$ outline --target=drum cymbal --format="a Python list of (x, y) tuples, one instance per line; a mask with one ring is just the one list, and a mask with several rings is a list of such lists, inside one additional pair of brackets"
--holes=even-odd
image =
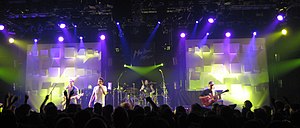
[(139, 90), (136, 88), (129, 88), (124, 91), (127, 93), (134, 94), (138, 92)]

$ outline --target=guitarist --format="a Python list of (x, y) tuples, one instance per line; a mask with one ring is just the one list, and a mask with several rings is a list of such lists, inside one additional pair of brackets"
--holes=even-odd
[(208, 86), (209, 87), (202, 91), (202, 92), (199, 97), (199, 98), (201, 101), (203, 106), (207, 107), (212, 105), (213, 103), (217, 101), (218, 98), (216, 94), (215, 96), (213, 93), (213, 89), (214, 83), (213, 81), (209, 81)]
[(80, 94), (79, 95), (79, 91), (78, 86), (77, 88), (74, 84), (74, 80), (72, 79), (70, 79), (69, 84), (66, 88), (64, 92), (64, 98), (62, 102), (63, 107), (65, 104), (66, 106), (66, 102), (68, 98), (69, 102), (68, 104), (78, 104), (78, 99), (80, 99), (80, 98), (83, 94), (84, 93)]

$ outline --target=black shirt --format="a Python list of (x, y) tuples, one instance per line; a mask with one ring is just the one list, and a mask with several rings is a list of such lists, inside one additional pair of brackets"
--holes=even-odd
[(212, 94), (212, 90), (208, 89), (206, 89), (202, 91), (200, 95), (201, 96), (206, 96)]

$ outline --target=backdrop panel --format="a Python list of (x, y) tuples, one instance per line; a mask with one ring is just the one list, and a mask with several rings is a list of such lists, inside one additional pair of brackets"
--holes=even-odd
[[(27, 93), (30, 97), (29, 102), (33, 107), (33, 109), (38, 110), (40, 106), (46, 95), (50, 95), (49, 101), (55, 103), (61, 109), (61, 102), (63, 98), (63, 92), (66, 87), (69, 83), (70, 78), (75, 80), (75, 85), (82, 91), (90, 89), (97, 84), (97, 79), (101, 74), (102, 71), (101, 66), (101, 46), (100, 49), (98, 43), (86, 43), (83, 47), (76, 43), (65, 44), (36, 44), (28, 45), (27, 52), (26, 80), (26, 85), (25, 89)], [(88, 93), (83, 96), (90, 96)], [(83, 107), (88, 105), (82, 104)]]
[(240, 108), (245, 100), (250, 100), (256, 108), (269, 103), (269, 80), (267, 66), (267, 60), (265, 44), (265, 38), (243, 38), (241, 39), (209, 39), (205, 42), (202, 40), (186, 40), (186, 67), (187, 91), (200, 91), (207, 87), (209, 81), (212, 80), (215, 82), (215, 90), (222, 90), (229, 89), (229, 92), (223, 94), (222, 97), (228, 104), (237, 104)]

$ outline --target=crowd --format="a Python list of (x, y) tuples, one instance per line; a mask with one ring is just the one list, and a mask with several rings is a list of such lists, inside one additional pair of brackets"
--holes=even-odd
[(237, 110), (234, 106), (213, 104), (211, 108), (206, 108), (197, 103), (191, 105), (189, 109), (187, 109), (182, 106), (177, 106), (174, 111), (172, 108), (165, 104), (159, 106), (154, 103), (150, 97), (146, 99), (149, 104), (149, 106), (142, 107), (138, 105), (133, 106), (129, 103), (125, 102), (116, 107), (108, 104), (102, 107), (101, 103), (96, 103), (93, 107), (83, 108), (79, 105), (73, 104), (67, 104), (67, 107), (63, 110), (59, 110), (53, 102), (47, 102), (49, 96), (46, 96), (42, 104), (41, 102), (40, 112), (32, 111), (31, 107), (27, 102), (30, 97), (26, 96), (25, 97), (24, 103), (18, 106), (14, 106), (19, 97), (9, 94), (5, 98), (5, 102), (1, 105), (2, 111), (0, 114), (0, 126), (10, 128), (210, 128), (214, 127), (223, 128), (296, 128), (300, 127), (300, 119), (299, 104), (291, 104), (278, 100), (272, 99), (272, 103), (270, 105), (255, 109), (252, 108), (252, 103), (248, 100), (244, 102), (244, 106), (242, 110)]

